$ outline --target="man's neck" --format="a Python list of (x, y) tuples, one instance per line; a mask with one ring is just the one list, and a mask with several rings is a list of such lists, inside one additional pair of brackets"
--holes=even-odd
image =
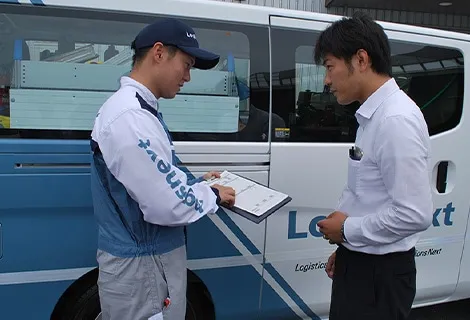
[(129, 77), (138, 82), (150, 90), (154, 96), (158, 99), (159, 95), (157, 92), (157, 90), (152, 87), (151, 82), (149, 78), (145, 76), (145, 74), (141, 72), (137, 69), (133, 69), (130, 74)]
[(389, 80), (392, 79), (388, 76), (374, 74), (376, 75), (369, 77), (367, 77), (368, 80), (364, 83), (366, 83), (364, 87), (363, 93), (361, 99), (358, 101), (362, 104), (375, 92), (381, 87)]

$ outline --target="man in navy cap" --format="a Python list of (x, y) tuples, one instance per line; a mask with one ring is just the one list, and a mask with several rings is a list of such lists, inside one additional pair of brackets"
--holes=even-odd
[(99, 229), (97, 258), (99, 266), (98, 286), (103, 320), (114, 319), (170, 319), (181, 320), (185, 318), (186, 302), (186, 255), (184, 227), (206, 215), (217, 211), (219, 203), (230, 206), (236, 201), (234, 189), (221, 186), (210, 187), (200, 182), (213, 176), (219, 176), (218, 172), (210, 172), (200, 178), (192, 180), (178, 168), (172, 140), (158, 107), (158, 98), (173, 99), (184, 83), (190, 81), (190, 68), (210, 69), (218, 63), (219, 56), (201, 49), (192, 28), (177, 20), (165, 19), (148, 26), (139, 33), (131, 45), (134, 51), (133, 67), (129, 77), (121, 77), (119, 90), (106, 101), (98, 112), (92, 133), (91, 145), (93, 154), (91, 173), (91, 182), (94, 210)]

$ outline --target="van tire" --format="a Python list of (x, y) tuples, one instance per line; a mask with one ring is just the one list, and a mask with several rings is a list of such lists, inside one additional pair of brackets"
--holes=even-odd
[(74, 282), (64, 293), (59, 300), (51, 316), (50, 320), (95, 320), (101, 311), (97, 283), (98, 273), (98, 269), (93, 269)]
[(101, 312), (100, 304), (99, 299), (98, 288), (96, 284), (95, 284), (84, 293), (76, 302), (72, 307), (69, 316), (64, 319), (77, 320), (95, 320)]
[[(98, 274), (98, 270), (94, 269), (80, 278), (67, 289), (59, 300), (51, 316), (50, 320), (95, 320), (101, 312), (97, 282)], [(209, 293), (203, 283), (192, 271), (188, 270), (187, 304), (187, 308), (185, 320), (215, 320), (215, 316), (214, 307)]]
[(185, 320), (215, 320), (215, 309), (213, 304), (212, 299), (205, 285), (192, 271), (188, 270), (187, 304), (186, 315)]

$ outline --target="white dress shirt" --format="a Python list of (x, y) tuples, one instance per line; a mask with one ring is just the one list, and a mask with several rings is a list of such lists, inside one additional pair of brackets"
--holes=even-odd
[(338, 204), (337, 210), (345, 213), (348, 217), (344, 226), (344, 231), (347, 242), (343, 244), (347, 249), (373, 254), (383, 254), (408, 250), (415, 246), (419, 238), (419, 233), (427, 229), (432, 224), (433, 206), (429, 175), (430, 141), (427, 125), (421, 111), (413, 101), (400, 89), (392, 78), (371, 95), (356, 112), (356, 117), (359, 124), (355, 145), (363, 151), (360, 160), (354, 160), (348, 155), (348, 181)]

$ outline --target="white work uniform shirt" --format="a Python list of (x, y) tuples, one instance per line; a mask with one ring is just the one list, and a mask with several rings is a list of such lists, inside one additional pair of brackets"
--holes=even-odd
[(429, 227), (432, 222), (433, 207), (429, 176), (430, 140), (427, 126), (421, 111), (413, 101), (400, 89), (392, 78), (371, 95), (356, 112), (356, 117), (359, 124), (355, 145), (362, 151), (362, 157), (348, 157), (348, 177), (347, 184), (339, 201), (337, 210), (345, 213), (348, 217), (345, 223), (344, 231), (347, 242), (342, 244), (350, 250), (373, 254), (383, 254), (408, 250), (415, 246), (419, 238), (419, 233)]
[(122, 183), (131, 197), (138, 203), (143, 215), (144, 220), (150, 223), (166, 226), (177, 226), (186, 225), (199, 219), (208, 213), (215, 213), (218, 209), (216, 202), (217, 197), (210, 187), (203, 183), (188, 184), (188, 176), (177, 167), (172, 164), (172, 155), (173, 147), (162, 124), (157, 117), (142, 107), (136, 95), (138, 94), (150, 107), (158, 111), (158, 104), (157, 99), (148, 88), (129, 77), (121, 77), (121, 88), (107, 100), (101, 108), (96, 118), (91, 138), (98, 144), (108, 169), (118, 181)]

